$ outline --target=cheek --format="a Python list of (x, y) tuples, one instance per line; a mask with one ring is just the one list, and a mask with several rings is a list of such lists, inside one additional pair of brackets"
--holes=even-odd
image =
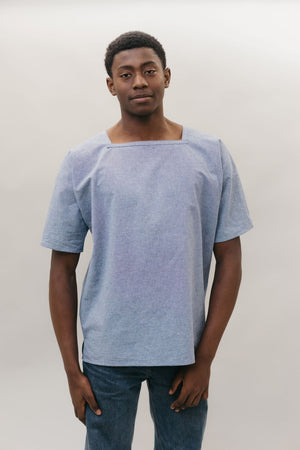
[(165, 89), (164, 85), (161, 85), (159, 89), (159, 93), (160, 97), (163, 97), (164, 95)]
[(125, 92), (124, 91), (119, 89), (119, 90), (116, 91), (117, 98), (120, 100), (122, 100), (126, 99), (127, 96)]
[(123, 96), (125, 91), (126, 91), (126, 88), (121, 84), (123, 83), (115, 82), (114, 87), (115, 91), (117, 96)]

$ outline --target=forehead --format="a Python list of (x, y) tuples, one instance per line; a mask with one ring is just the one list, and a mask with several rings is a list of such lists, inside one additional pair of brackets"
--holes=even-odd
[(137, 48), (132, 49), (124, 50), (118, 53), (114, 57), (112, 67), (112, 71), (117, 70), (121, 67), (124, 66), (140, 67), (144, 63), (152, 61), (158, 65), (161, 65), (161, 61), (155, 51), (151, 48), (145, 47)]

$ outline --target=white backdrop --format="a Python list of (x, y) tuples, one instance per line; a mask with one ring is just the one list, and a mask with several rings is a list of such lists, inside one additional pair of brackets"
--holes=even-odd
[[(152, 33), (163, 43), (172, 72), (172, 83), (166, 93), (165, 112), (170, 119), (221, 137), (231, 152), (239, 168), (255, 228), (242, 238), (244, 275), (238, 303), (213, 365), (210, 389), (208, 422), (203, 448), (207, 450), (296, 450), (300, 448), (299, 423), (299, 285), (298, 281), (299, 245), (299, 150), (300, 58), (299, 3), (282, 1), (196, 2), (115, 2), (110, 5), (100, 1), (0, 2), (1, 52), (1, 232), (2, 238), (1, 297), (1, 422), (0, 447), (9, 450), (83, 449), (84, 427), (74, 417), (63, 368), (49, 317), (47, 291), (50, 252), (38, 246), (56, 173), (64, 155), (69, 149), (115, 123), (119, 117), (118, 103), (106, 90), (103, 58), (107, 44), (122, 32), (137, 29)], [(147, 391), (143, 388), (140, 400), (133, 449), (148, 450), (153, 448), (153, 429), (147, 403)], [(86, 270), (91, 244), (89, 239), (79, 267), (79, 285)]]

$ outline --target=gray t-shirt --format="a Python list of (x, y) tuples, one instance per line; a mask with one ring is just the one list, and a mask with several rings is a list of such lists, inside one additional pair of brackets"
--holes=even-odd
[(72, 150), (66, 155), (57, 177), (41, 244), (54, 250), (76, 253), (82, 252), (86, 234), (89, 229), (93, 240), (93, 252), (82, 290), (80, 309), (80, 316), (84, 339), (83, 360), (94, 364), (116, 366), (133, 366), (186, 365), (194, 362), (194, 351), (200, 339), (205, 323), (204, 301), (214, 243), (228, 240), (247, 232), (252, 226), (238, 174), (229, 152), (220, 139), (183, 127), (182, 140), (146, 141), (112, 144), (107, 134), (103, 132)]

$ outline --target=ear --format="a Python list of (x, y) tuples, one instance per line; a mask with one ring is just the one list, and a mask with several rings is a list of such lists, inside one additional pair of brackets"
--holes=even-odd
[(110, 93), (114, 96), (116, 96), (117, 95), (115, 89), (113, 81), (113, 79), (109, 77), (107, 77), (106, 81), (108, 89), (109, 89)]
[(165, 70), (164, 68), (164, 82), (165, 88), (168, 88), (170, 83), (171, 75), (171, 73), (170, 68), (166, 68)]

